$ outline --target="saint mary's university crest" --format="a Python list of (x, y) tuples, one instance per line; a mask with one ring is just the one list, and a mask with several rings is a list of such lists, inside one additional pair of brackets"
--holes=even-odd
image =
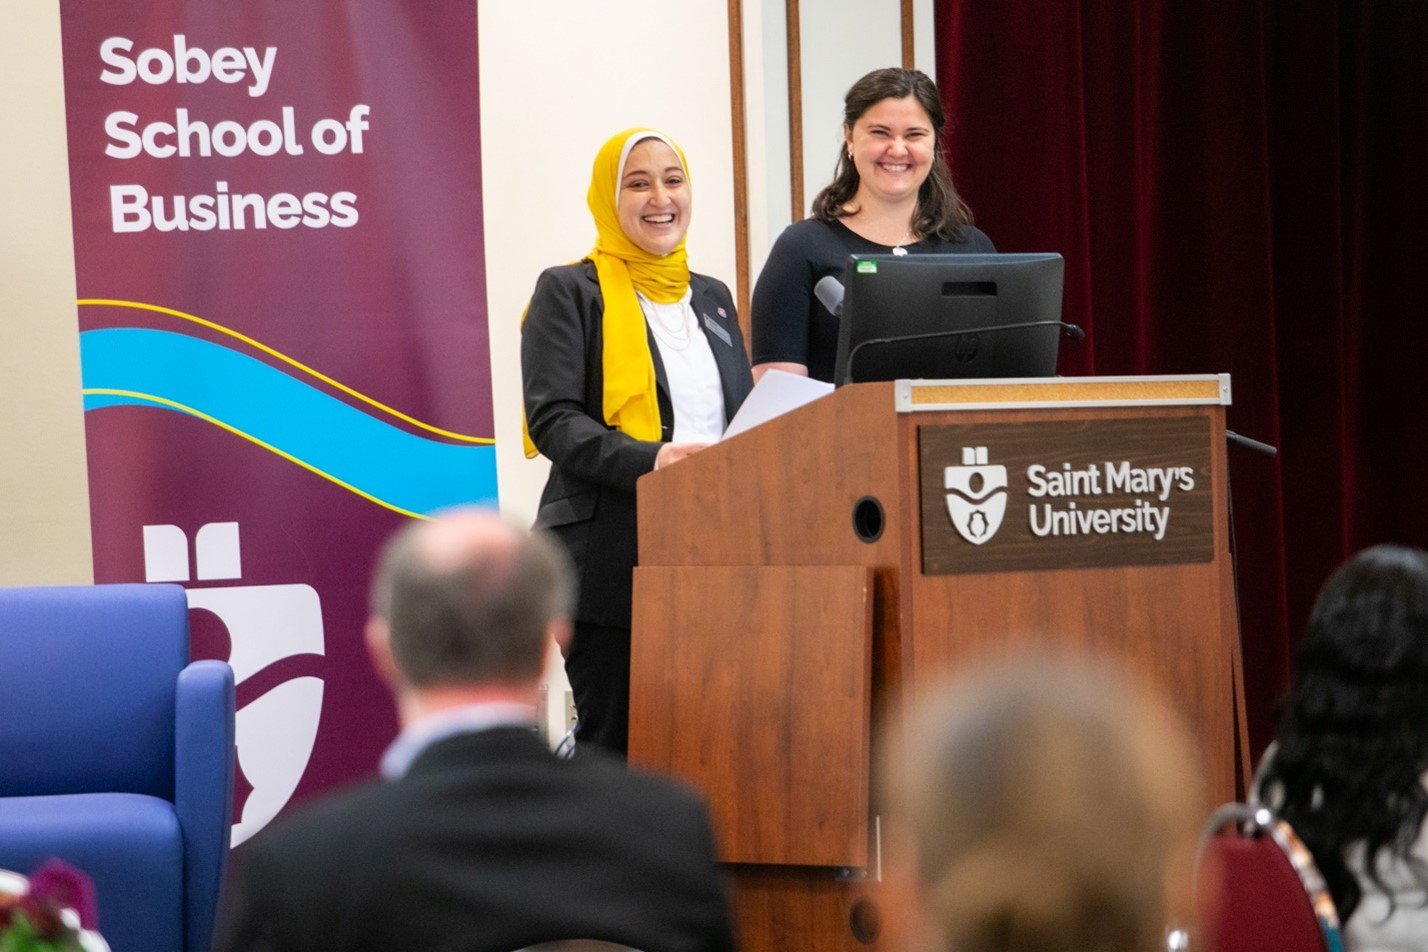
[(988, 464), (988, 451), (986, 447), (962, 447), (962, 465), (945, 467), (944, 485), (949, 516), (953, 526), (961, 537), (974, 545), (982, 545), (993, 537), (1000, 527), (1006, 510), (1008, 478), (1006, 466)]
[(319, 594), (308, 584), (236, 585), (243, 575), (238, 522), (214, 522), (200, 527), (193, 542), (197, 578), (190, 574), (189, 540), (183, 529), (173, 524), (143, 526), (146, 581), (184, 583), (190, 609), (212, 614), (224, 632), (227, 649), (216, 656), (232, 666), (236, 684), (236, 755), (232, 845), (239, 845), (274, 819), (296, 791), (314, 750), (322, 709), (325, 638)]

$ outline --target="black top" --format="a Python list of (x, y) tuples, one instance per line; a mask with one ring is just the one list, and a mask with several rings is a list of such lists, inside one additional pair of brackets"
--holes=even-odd
[[(777, 239), (755, 285), (751, 305), (751, 363), (790, 362), (807, 366), (810, 377), (829, 382), (833, 381), (839, 322), (813, 295), (814, 285), (825, 276), (842, 277), (849, 254), (889, 254), (893, 248), (864, 239), (838, 221), (830, 223), (815, 219), (807, 219), (790, 225)], [(932, 239), (906, 245), (910, 254), (993, 253), (996, 249), (984, 233), (971, 226), (966, 228), (966, 241), (954, 242)]]
[(553, 940), (585, 938), (604, 940), (653, 952), (732, 952), (734, 943), (707, 813), (693, 792), (582, 749), (572, 761), (557, 760), (531, 730), (496, 728), (440, 740), (419, 755), (404, 778), (354, 787), (304, 807), (238, 849), (230, 871), (213, 949), (217, 952), (363, 952), (369, 950), (440, 952), (503, 952)]

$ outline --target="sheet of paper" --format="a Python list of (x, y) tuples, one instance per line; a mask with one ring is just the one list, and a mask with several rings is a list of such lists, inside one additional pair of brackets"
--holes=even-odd
[(834, 389), (833, 384), (777, 370), (768, 370), (760, 379), (726, 429), (723, 438), (728, 438), (829, 394)]

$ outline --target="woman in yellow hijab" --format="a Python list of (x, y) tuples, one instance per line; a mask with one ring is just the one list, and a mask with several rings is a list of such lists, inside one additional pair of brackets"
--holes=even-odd
[(684, 154), (672, 140), (653, 129), (624, 130), (607, 141), (596, 155), (587, 201), (596, 225), (596, 245), (581, 262), (547, 269), (538, 280), (523, 323), (521, 348), (528, 455), (543, 454), (553, 463), (536, 522), (562, 540), (576, 568), (579, 592), (573, 609), (574, 633), (564, 657), (579, 717), (576, 741), (601, 746), (623, 755), (627, 740), (632, 569), (636, 559), (635, 483), (641, 475), (679, 460), (718, 439), (753, 384), (732, 298), (722, 281), (689, 271), (684, 247), (691, 209), (690, 176)]

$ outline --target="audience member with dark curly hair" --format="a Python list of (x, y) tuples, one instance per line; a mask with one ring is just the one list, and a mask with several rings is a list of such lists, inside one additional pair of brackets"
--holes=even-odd
[(1262, 771), (1261, 798), (1291, 824), (1313, 853), (1344, 923), (1345, 946), (1350, 952), (1428, 950), (1428, 839), (1423, 830), (1428, 796), (1428, 552), (1395, 546), (1378, 546), (1359, 553), (1331, 574), (1320, 593), (1296, 657), (1292, 686), (1283, 710), (1277, 748)]
[(1032, 660), (981, 671), (954, 684), (912, 723), (891, 776), (898, 822), (888, 827), (911, 842), (896, 844), (891, 877), (912, 881), (898, 893), (914, 897), (906, 928), (914, 933), (913, 948), (949, 952), (1144, 952), (1165, 948), (1168, 928), (1187, 921), (1189, 871), (1196, 829), (1204, 809), (1193, 746), (1184, 730), (1164, 708), (1106, 668)]

